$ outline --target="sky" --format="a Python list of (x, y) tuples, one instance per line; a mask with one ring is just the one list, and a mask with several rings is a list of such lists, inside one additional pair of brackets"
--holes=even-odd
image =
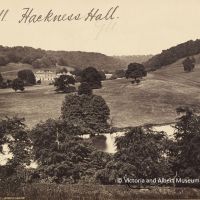
[[(50, 50), (82, 51), (103, 53), (109, 55), (134, 55), (155, 54), (159, 53), (163, 50), (189, 40), (194, 40), (200, 38), (200, 0), (42, 0), (0, 0), (0, 13), (2, 9), (10, 9), (4, 21), (0, 21), (0, 44), (6, 46), (28, 46)], [(23, 8), (34, 8), (33, 14), (41, 14), (45, 16), (51, 8), (54, 14), (65, 14), (69, 15), (72, 13), (76, 14), (81, 13), (81, 16), (86, 16), (92, 8), (99, 9), (99, 13), (105, 15), (110, 8), (119, 6), (114, 15), (115, 19), (104, 21), (106, 20), (88, 22), (83, 20), (78, 21), (52, 22), (48, 23), (44, 22), (32, 23), (18, 23), (23, 13)]]

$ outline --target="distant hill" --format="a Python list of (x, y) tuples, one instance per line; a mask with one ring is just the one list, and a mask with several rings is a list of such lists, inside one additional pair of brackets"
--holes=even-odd
[(131, 63), (135, 63), (133, 62), (139, 63), (143, 63), (147, 61), (154, 56), (152, 55), (128, 55), (126, 56), (113, 56), (114, 58), (119, 59), (126, 64), (126, 66)]
[(144, 64), (147, 69), (151, 71), (154, 70), (161, 68), (163, 66), (165, 66), (173, 63), (184, 57), (192, 56), (196, 55), (200, 53), (200, 40), (198, 39), (194, 41), (192, 40), (186, 42), (162, 51), (162, 53), (156, 55), (151, 58), (146, 62)]
[(117, 58), (109, 56), (99, 53), (90, 52), (72, 51), (48, 51), (40, 49), (36, 49), (31, 47), (23, 47), (19, 46), (15, 47), (8, 47), (0, 46), (0, 71), (2, 71), (1, 68), (3, 65), (5, 72), (5, 67), (10, 63), (19, 63), (32, 65), (33, 69), (43, 69), (45, 68), (53, 70), (57, 64), (61, 66), (67, 66), (75, 68), (79, 68), (82, 69), (87, 67), (92, 66), (100, 70), (114, 71), (117, 69), (121, 69), (126, 68), (125, 62)]

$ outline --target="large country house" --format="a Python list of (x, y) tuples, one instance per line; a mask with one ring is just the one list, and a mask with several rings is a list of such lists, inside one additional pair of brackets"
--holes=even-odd
[(38, 71), (35, 73), (36, 81), (40, 80), (43, 81), (54, 81), (54, 79), (59, 77), (61, 75), (68, 75), (72, 76), (73, 75), (69, 72), (65, 73), (58, 73), (48, 70), (41, 70), (39, 71)]

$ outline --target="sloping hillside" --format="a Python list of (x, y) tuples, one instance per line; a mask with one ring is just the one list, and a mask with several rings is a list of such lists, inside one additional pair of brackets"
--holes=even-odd
[(31, 47), (20, 47), (22, 46), (14, 47), (6, 47), (0, 46), (0, 72), (2, 67), (10, 63), (19, 63), (32, 65), (34, 69), (49, 68), (53, 69), (58, 64), (62, 66), (67, 66), (75, 68), (79, 68), (82, 69), (87, 67), (92, 66), (100, 70), (114, 71), (117, 69), (121, 69), (126, 67), (125, 62), (119, 59), (99, 53), (90, 52), (70, 51), (47, 51), (40, 49), (35, 49)]
[(144, 64), (145, 66), (149, 71), (156, 70), (162, 67), (173, 63), (184, 57), (196, 55), (200, 53), (200, 40), (198, 39), (194, 41), (192, 40), (186, 42), (162, 51), (162, 53), (156, 55), (151, 58), (146, 62)]

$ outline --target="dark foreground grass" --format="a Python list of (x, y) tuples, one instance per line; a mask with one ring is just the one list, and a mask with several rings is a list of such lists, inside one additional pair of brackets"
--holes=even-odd
[(80, 200), (116, 200), (147, 199), (200, 199), (200, 190), (193, 188), (181, 188), (167, 187), (169, 188), (163, 187), (154, 187), (150, 189), (131, 189), (126, 186), (118, 185), (111, 185), (107, 186), (99, 185), (67, 185), (45, 184), (31, 184), (33, 185), (28, 185), (24, 187), (24, 195), (25, 199), (30, 200), (66, 200), (70, 199), (75, 200), (73, 199)]

